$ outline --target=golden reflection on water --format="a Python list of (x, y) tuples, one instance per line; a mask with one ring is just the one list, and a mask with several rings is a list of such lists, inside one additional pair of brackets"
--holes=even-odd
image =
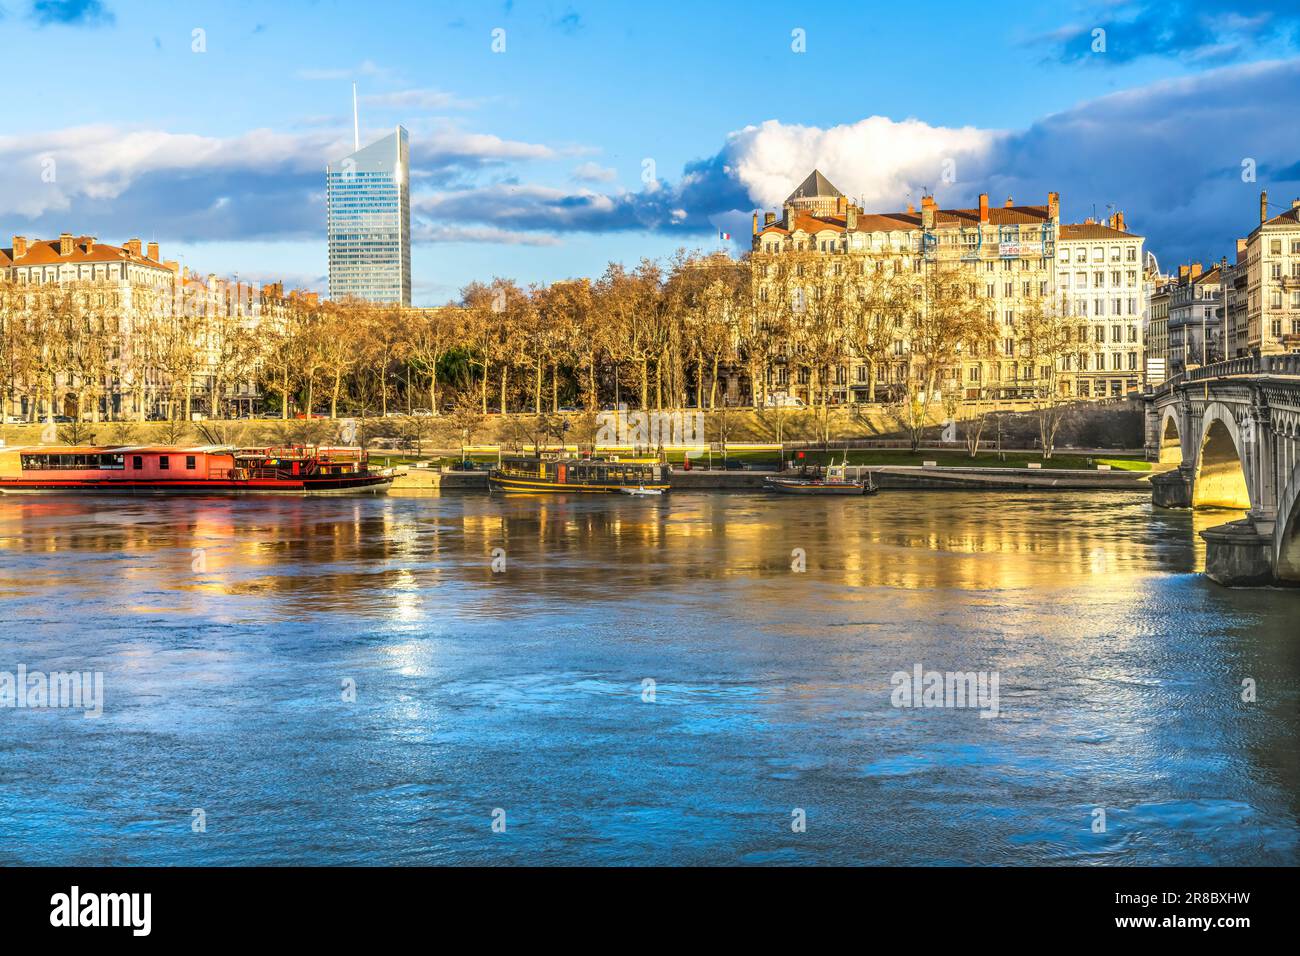
[[(759, 495), (679, 494), (660, 499), (510, 497), (475, 495), (387, 499), (101, 501), (86, 499), (14, 499), (0, 508), (0, 555), (42, 557), (39, 574), (0, 570), (0, 594), (74, 585), (88, 595), (142, 596), (127, 604), (141, 614), (207, 614), (216, 620), (245, 619), (250, 610), (282, 614), (345, 610), (409, 623), (432, 617), (444, 601), (468, 601), (488, 614), (508, 614), (517, 600), (600, 602), (697, 582), (788, 582), (796, 548), (805, 554), (807, 580), (852, 589), (1002, 591), (1050, 586), (1115, 591), (1139, 586), (1147, 574), (1200, 570), (1205, 548), (1196, 531), (1239, 517), (1239, 512), (1158, 513), (1142, 496), (886, 492), (876, 497), (808, 501)], [(507, 557), (505, 574), (492, 572), (492, 553), (500, 547)], [(850, 590), (836, 594), (836, 600), (855, 600)]]

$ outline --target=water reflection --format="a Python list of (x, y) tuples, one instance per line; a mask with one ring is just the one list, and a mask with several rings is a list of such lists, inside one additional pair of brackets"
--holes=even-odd
[[(1195, 532), (1236, 516), (1159, 512), (1142, 497), (889, 492), (874, 498), (809, 501), (753, 495), (674, 495), (660, 500), (456, 497), (314, 500), (5, 500), (0, 507), (0, 660), (103, 669), (111, 703), (98, 723), (17, 711), (0, 754), (0, 825), (35, 835), (24, 862), (1156, 862), (1296, 862), (1296, 596), (1282, 591), (1224, 591), (1201, 578), (1205, 549)], [(890, 674), (918, 663), (937, 669), (1000, 672), (1003, 717), (890, 707)], [(172, 815), (211, 804), (240, 820), (196, 850)], [(519, 827), (509, 845), (486, 841), (485, 810), (508, 805)], [(45, 762), (52, 753), (84, 772), (52, 781)], [(796, 839), (787, 827), (791, 806), (807, 808), (811, 827)], [(1267, 689), (1250, 708), (1238, 698), (1243, 676)], [(1107, 806), (1111, 832), (1090, 833), (1093, 807)], [(340, 701), (341, 679), (356, 681), (356, 703)], [(656, 681), (655, 703), (641, 700), (644, 679)], [(790, 569), (795, 548), (807, 558), (803, 574)], [(504, 549), (505, 571), (492, 569), (495, 548)]]

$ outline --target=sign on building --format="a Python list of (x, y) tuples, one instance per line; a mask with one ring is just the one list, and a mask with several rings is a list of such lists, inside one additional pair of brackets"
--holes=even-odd
[(1147, 383), (1154, 386), (1158, 386), (1164, 383), (1167, 377), (1166, 360), (1161, 357), (1148, 357), (1146, 364), (1146, 379)]

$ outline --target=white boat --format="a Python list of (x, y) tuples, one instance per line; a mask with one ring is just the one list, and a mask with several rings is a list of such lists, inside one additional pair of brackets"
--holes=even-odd
[(664, 490), (657, 488), (650, 488), (648, 489), (643, 486), (638, 486), (637, 488), (623, 487), (619, 489), (623, 493), (632, 496), (640, 497), (645, 496), (660, 496), (664, 494)]

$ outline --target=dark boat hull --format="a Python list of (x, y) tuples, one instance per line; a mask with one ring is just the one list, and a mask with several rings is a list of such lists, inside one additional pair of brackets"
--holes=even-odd
[(629, 488), (642, 488), (667, 492), (671, 486), (667, 483), (640, 483), (633, 485), (610, 483), (561, 483), (539, 479), (527, 479), (490, 473), (488, 478), (490, 490), (511, 493), (535, 494), (542, 493), (583, 494), (615, 494)]
[(304, 497), (345, 495), (386, 494), (393, 480), (387, 475), (365, 475), (295, 479), (200, 480), (193, 479), (129, 481), (121, 480), (0, 479), (0, 495), (29, 495), (94, 494), (132, 496), (172, 496), (179, 495), (202, 496), (284, 495)]
[(769, 479), (765, 487), (779, 493), (787, 494), (819, 496), (824, 495), (845, 495), (860, 496), (873, 494), (878, 490), (875, 486), (861, 483), (834, 483), (830, 484), (793, 480)]

